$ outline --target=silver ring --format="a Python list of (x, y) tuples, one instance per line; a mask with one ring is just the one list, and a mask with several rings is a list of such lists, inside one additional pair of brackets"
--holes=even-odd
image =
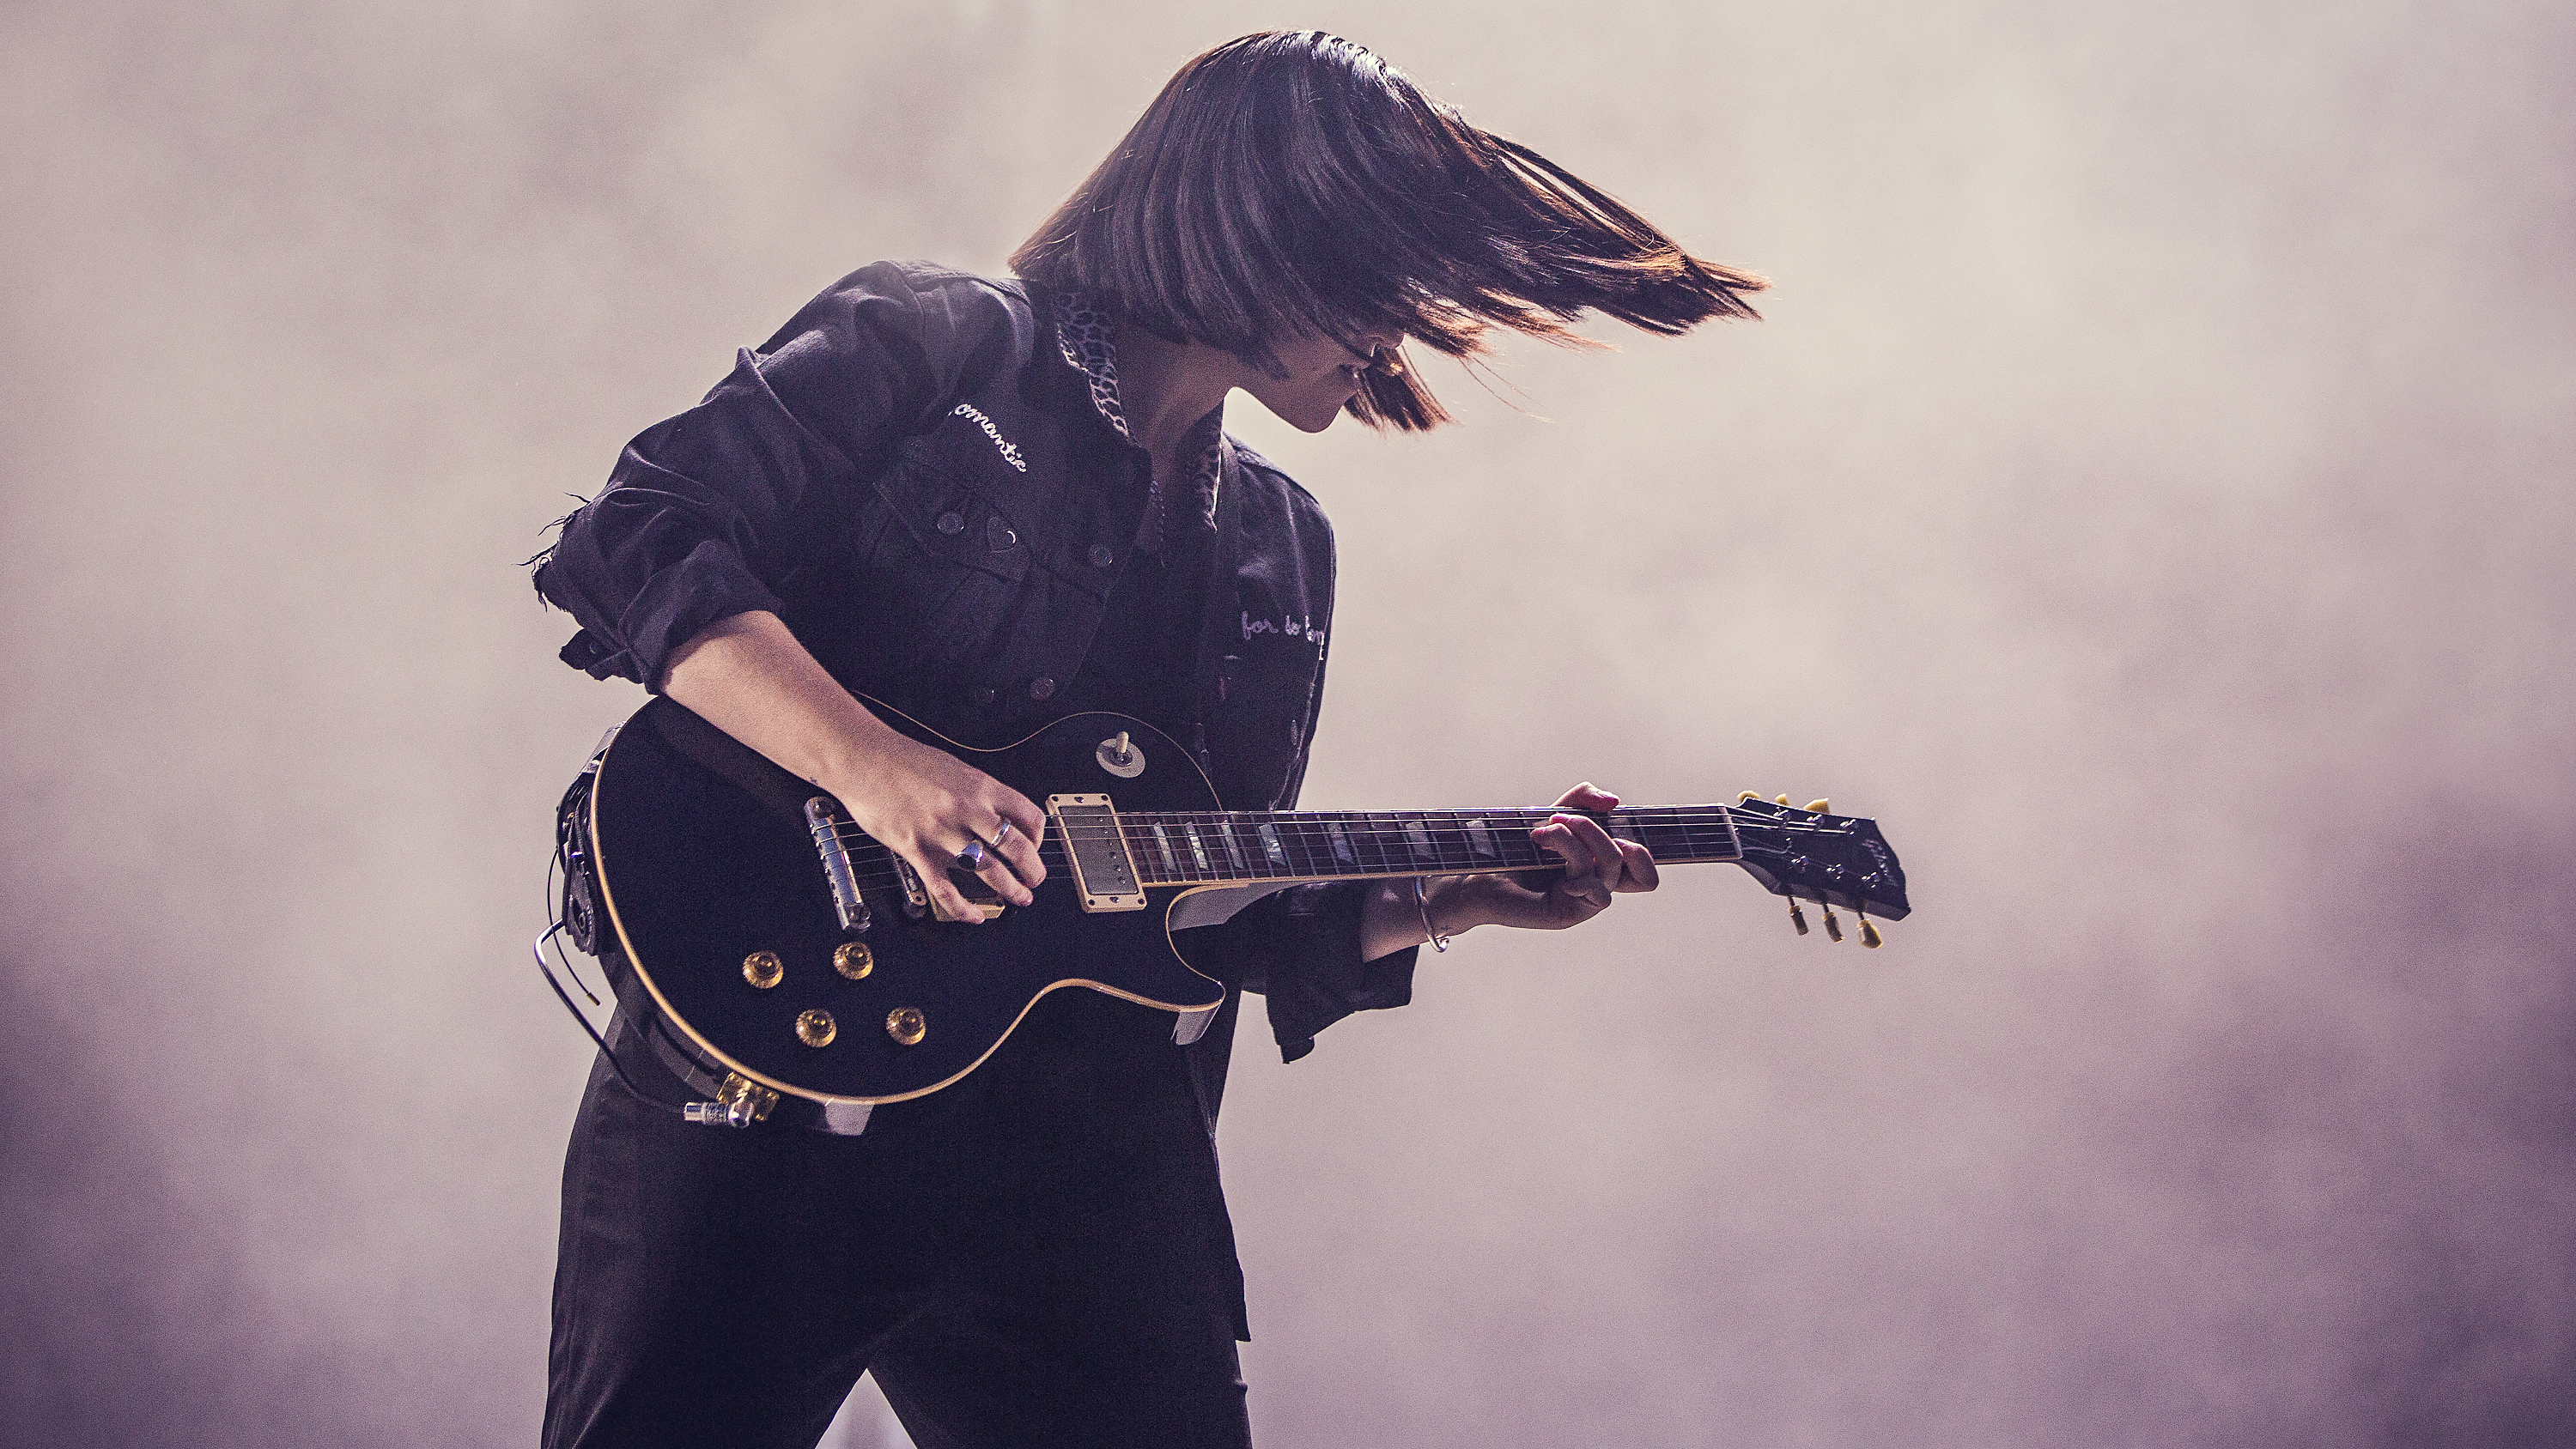
[(988, 843), (992, 847), (998, 849), (1013, 833), (1014, 826), (1011, 820), (1004, 817)]
[(986, 859), (987, 851), (984, 841), (970, 837), (969, 841), (956, 855), (955, 862), (958, 866), (971, 872), (980, 871)]

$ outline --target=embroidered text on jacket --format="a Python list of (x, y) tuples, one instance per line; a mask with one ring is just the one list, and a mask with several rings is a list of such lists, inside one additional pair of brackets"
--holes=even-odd
[(993, 422), (979, 409), (972, 404), (960, 402), (952, 412), (952, 416), (964, 416), (973, 420), (996, 446), (1004, 460), (1016, 470), (1026, 473), (1027, 465), (1018, 448), (1003, 437)]

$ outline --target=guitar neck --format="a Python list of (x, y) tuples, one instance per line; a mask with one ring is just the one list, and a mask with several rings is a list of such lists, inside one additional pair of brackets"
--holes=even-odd
[(1551, 807), (1471, 810), (1350, 812), (1120, 812), (1116, 819), (1142, 886), (1325, 880), (1515, 871), (1559, 866), (1562, 860), (1531, 841), (1530, 831), (1557, 814), (1590, 814), (1612, 837), (1644, 845), (1660, 863), (1740, 861), (1744, 856), (1729, 806), (1703, 805), (1581, 812)]

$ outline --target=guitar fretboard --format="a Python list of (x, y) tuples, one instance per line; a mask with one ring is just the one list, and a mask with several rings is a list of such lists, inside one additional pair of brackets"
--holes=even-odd
[[(1407, 812), (1123, 812), (1116, 818), (1142, 886), (1513, 871), (1558, 866), (1562, 861), (1530, 840), (1530, 831), (1556, 814), (1581, 813), (1547, 808)], [(1742, 854), (1727, 808), (1707, 805), (1616, 810), (1596, 817), (1612, 837), (1642, 844), (1662, 863), (1734, 861)]]

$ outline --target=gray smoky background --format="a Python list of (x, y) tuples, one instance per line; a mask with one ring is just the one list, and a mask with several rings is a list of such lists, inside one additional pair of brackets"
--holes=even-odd
[[(1311, 23), (1367, 42), (1466, 111), (1622, 196), (1707, 255), (1767, 272), (1766, 320), (1587, 354), (1510, 344), (1490, 387), (1437, 365), (1463, 426), (1419, 439), (1294, 434), (1238, 397), (1231, 425), (1309, 484), (1339, 524), (1344, 598), (1308, 804), (1384, 808), (1541, 802), (1581, 777), (1655, 804), (1782, 792), (1881, 820), (1919, 907), (1878, 952), (1801, 937), (1740, 871), (1697, 866), (1570, 937), (1481, 931), (1423, 965), (1415, 1005), (1342, 1023), (1291, 1068), (1248, 1021), (1220, 1139), (1250, 1280), (1254, 1424), (1267, 1445), (2527, 1445), (2576, 1443), (2576, 506), (2576, 10), (2547, 3), (1749, 5), (1065, 3), (27, 4), (0, 18), (6, 418), (0, 849), (0, 1437), (15, 1446), (526, 1444), (541, 1406), (559, 1155), (591, 1050), (530, 966), (556, 793), (639, 691), (573, 673), (519, 565), (636, 430), (687, 405), (814, 291), (877, 256), (929, 256), (988, 272), (1098, 159), (1181, 60), (1247, 29)], [(863, 1388), (834, 1442), (898, 1442)]]

